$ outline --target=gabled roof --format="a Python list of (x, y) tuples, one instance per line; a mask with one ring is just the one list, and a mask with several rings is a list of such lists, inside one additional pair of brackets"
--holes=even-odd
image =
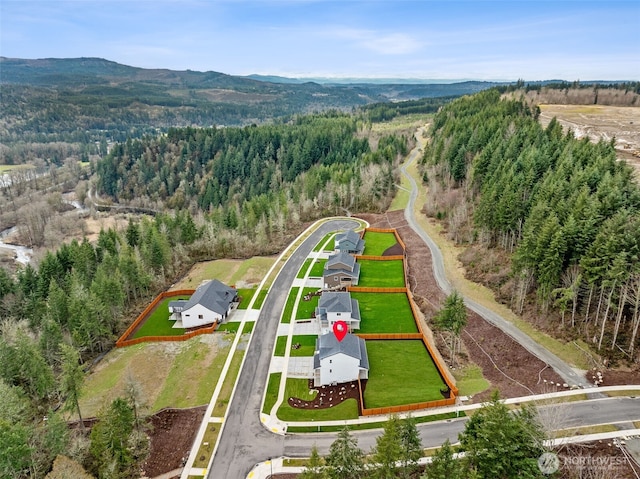
[(341, 353), (359, 360), (359, 367), (365, 369), (369, 368), (368, 358), (365, 341), (357, 336), (349, 333), (344, 337), (342, 341), (338, 341), (333, 332), (319, 336), (316, 342), (316, 349), (317, 353), (314, 356), (314, 368), (317, 369), (320, 365), (321, 360)]
[(350, 254), (346, 252), (342, 252), (329, 256), (325, 265), (325, 269), (330, 269), (330, 267), (339, 264), (343, 264), (353, 269), (353, 266), (356, 264), (355, 257)]
[(359, 234), (352, 230), (350, 230), (343, 233), (336, 234), (334, 241), (336, 248), (344, 249), (342, 244), (353, 245), (349, 250), (362, 252), (364, 249), (364, 241)]
[(184, 310), (190, 309), (194, 306), (199, 304), (210, 310), (222, 315), (227, 312), (237, 293), (235, 289), (228, 286), (216, 279), (207, 282), (199, 286), (188, 301), (184, 306)]
[(324, 308), (328, 312), (352, 312), (352, 305), (350, 293), (346, 292), (323, 292), (319, 300), (318, 307), (320, 309)]
[(359, 278), (360, 272), (360, 263), (355, 263), (352, 269), (347, 269), (343, 268), (335, 269), (328, 269), (326, 266), (323, 272), (323, 277), (334, 275), (344, 276), (348, 276), (354, 278)]

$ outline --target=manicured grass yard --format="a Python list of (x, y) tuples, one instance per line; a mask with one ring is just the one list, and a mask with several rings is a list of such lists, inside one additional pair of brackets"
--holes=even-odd
[(304, 297), (305, 295), (313, 293), (317, 291), (317, 288), (303, 288), (303, 294), (298, 304), (298, 307), (296, 313), (296, 319), (298, 320), (311, 319), (314, 312), (318, 304), (320, 296), (314, 295), (310, 296), (310, 300), (305, 302)]
[(278, 418), (285, 421), (304, 421), (319, 420), (317, 421), (356, 419), (358, 416), (358, 407), (355, 399), (349, 399), (334, 407), (323, 409), (304, 410), (290, 407), (287, 401), (288, 397), (296, 397), (302, 399), (311, 400), (316, 396), (317, 392), (310, 393), (307, 379), (298, 379), (288, 378), (286, 383), (285, 394), (285, 398), (277, 413)]
[(312, 261), (313, 261), (312, 258), (307, 258), (304, 262), (302, 266), (300, 268), (297, 274), (296, 278), (300, 279), (304, 278), (310, 266)]
[(277, 399), (280, 382), (283, 373), (273, 373), (269, 375), (269, 379), (268, 384), (266, 389), (265, 400), (262, 412), (266, 414), (269, 414), (271, 410)]
[(257, 296), (253, 306), (254, 309), (260, 309), (268, 292), (268, 289), (261, 289)]
[(371, 408), (409, 404), (435, 400), (444, 399), (440, 391), (445, 385), (435, 365), (422, 341), (418, 340), (375, 340), (366, 341), (370, 370), (365, 392), (365, 408)]
[(328, 243), (324, 249), (327, 250), (328, 247), (330, 251), (334, 244), (332, 241), (329, 241), (335, 234), (336, 233), (328, 233), (321, 241), (317, 243), (313, 250), (314, 252), (318, 252), (322, 250), (324, 245), (328, 240), (329, 242)]
[(176, 321), (170, 321), (169, 316), (168, 305), (170, 301), (187, 299), (191, 296), (176, 296), (174, 297), (166, 298), (158, 304), (141, 326), (132, 337), (137, 338), (151, 336), (179, 336), (183, 334), (186, 329), (180, 328), (172, 328)]
[(327, 261), (326, 259), (317, 259), (312, 268), (309, 275), (311, 277), (322, 277), (323, 275), (324, 268)]
[(299, 287), (292, 287), (286, 302), (285, 307), (283, 311), (281, 322), (285, 324), (290, 323), (291, 318), (296, 297), (298, 293)]
[(241, 299), (239, 306), (238, 304), (238, 309), (247, 309), (249, 304), (257, 290), (256, 288), (242, 288), (237, 290), (237, 294)]
[[(295, 357), (313, 356), (315, 349), (315, 343), (317, 336), (311, 335), (294, 335), (292, 338), (292, 348), (290, 352), (290, 356)], [(277, 338), (274, 356), (284, 356), (285, 352), (287, 336), (278, 336)], [(293, 345), (298, 343), (302, 346), (297, 349), (293, 349)]]
[(358, 262), (361, 267), (361, 271), (358, 286), (367, 287), (405, 287), (404, 277), (403, 260), (383, 260), (379, 261), (369, 260), (363, 260), (359, 259)]
[(359, 302), (361, 317), (361, 326), (357, 333), (414, 333), (419, 331), (413, 316), (406, 293), (366, 293), (352, 292), (351, 297)]
[(381, 256), (389, 248), (397, 243), (395, 235), (392, 233), (368, 231), (364, 235), (365, 245), (364, 255)]

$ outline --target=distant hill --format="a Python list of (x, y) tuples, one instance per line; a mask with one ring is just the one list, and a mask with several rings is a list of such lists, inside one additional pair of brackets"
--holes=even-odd
[[(0, 57), (0, 101), (2, 105), (0, 118), (0, 162), (24, 162), (29, 156), (29, 149), (19, 145), (42, 145), (63, 144), (83, 145), (84, 154), (92, 154), (100, 142), (120, 141), (165, 130), (171, 127), (224, 125), (244, 125), (288, 118), (294, 115), (335, 109), (347, 111), (367, 104), (424, 98), (449, 97), (473, 93), (497, 85), (490, 82), (470, 82), (435, 84), (398, 84), (376, 83), (323, 84), (271, 76), (238, 77), (218, 72), (178, 71), (163, 69), (145, 69), (124, 65), (100, 58), (40, 59), (35, 60)], [(37, 157), (66, 157), (68, 153), (55, 154), (50, 152), (51, 146), (38, 150)]]

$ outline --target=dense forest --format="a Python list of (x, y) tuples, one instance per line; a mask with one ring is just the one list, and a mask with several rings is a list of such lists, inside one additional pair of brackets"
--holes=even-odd
[(175, 127), (239, 126), (269, 122), (276, 120), (287, 121), (295, 115), (326, 111), (332, 109), (348, 111), (368, 103), (453, 96), (474, 93), (495, 85), (489, 82), (465, 82), (450, 84), (339, 84), (321, 85), (313, 82), (275, 83), (213, 72), (181, 71), (136, 68), (97, 58), (23, 60), (0, 57), (0, 99), (3, 109), (0, 119), (0, 164), (22, 164), (39, 158), (59, 165), (69, 152), (78, 157), (103, 156), (108, 144), (159, 133)]
[(429, 184), (433, 205), (428, 206), (427, 213), (446, 220), (450, 236), (462, 243), (482, 243), (488, 248), (499, 249), (513, 261), (509, 295), (512, 306), (521, 313), (532, 300), (539, 316), (558, 319), (552, 326), (571, 337), (581, 337), (591, 343), (606, 357), (625, 356), (632, 359), (637, 357), (638, 330), (640, 325), (640, 188), (633, 181), (630, 166), (618, 161), (612, 143), (593, 144), (586, 139), (576, 140), (571, 133), (565, 134), (555, 119), (544, 130), (536, 120), (538, 111), (521, 101), (501, 99), (499, 90), (490, 91), (459, 99), (446, 106), (435, 116), (430, 132), (431, 141), (423, 157), (424, 178)]
[(5, 405), (0, 412), (0, 476), (5, 477), (44, 477), (58, 453), (70, 456), (76, 469), (82, 466), (97, 477), (137, 477), (137, 467), (148, 449), (143, 418), (139, 417), (135, 383), (128, 387), (129, 394), (106, 405), (90, 435), (82, 433), (82, 424), (68, 432), (65, 414), (82, 417), (78, 404), (84, 368), (114, 345), (115, 339), (127, 326), (125, 319), (165, 288), (198, 259), (272, 253), (304, 227), (302, 223), (331, 212), (384, 210), (394, 194), (395, 166), (408, 149), (407, 138), (391, 136), (377, 137), (377, 148), (373, 152), (361, 119), (336, 113), (298, 118), (288, 125), (249, 126), (244, 128), (172, 129), (167, 134), (118, 144), (96, 165), (101, 192), (120, 202), (149, 205), (176, 210), (129, 222), (125, 231), (102, 230), (95, 244), (75, 240), (45, 254), (36, 266), (28, 265), (12, 275), (0, 267), (1, 334), (0, 339), (0, 397)]

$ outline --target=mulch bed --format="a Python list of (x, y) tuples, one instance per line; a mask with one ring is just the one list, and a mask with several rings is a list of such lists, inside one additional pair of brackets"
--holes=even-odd
[(192, 445), (206, 410), (206, 405), (188, 409), (164, 409), (151, 416), (152, 429), (150, 433), (151, 441), (150, 445), (151, 449), (149, 457), (143, 467), (145, 474), (150, 478), (182, 467), (188, 458)]
[(308, 401), (300, 398), (290, 397), (288, 401), (289, 406), (300, 409), (327, 409), (341, 403), (347, 399), (354, 398), (360, 405), (360, 395), (357, 381), (353, 381), (348, 383), (342, 383), (334, 386), (330, 385), (318, 387), (314, 387), (313, 379), (309, 379), (309, 390), (319, 390), (313, 401)]
[(399, 243), (396, 243), (396, 244), (388, 248), (383, 252), (382, 256), (392, 256), (401, 255), (405, 252), (404, 251), (402, 247)]
[[(482, 368), (484, 377), (491, 382), (493, 389), (498, 389), (502, 398), (516, 397), (531, 394), (530, 390), (536, 392), (543, 392), (550, 382), (563, 384), (563, 380), (550, 368), (509, 336), (486, 321), (476, 313), (468, 310), (468, 322), (462, 333), (463, 344), (470, 360)], [(396, 228), (405, 245), (408, 265), (408, 284), (418, 305), (424, 314), (428, 322), (440, 308), (440, 304), (444, 301), (445, 295), (438, 286), (433, 275), (432, 258), (428, 247), (417, 234), (408, 226), (403, 211), (399, 210), (385, 214), (369, 214), (360, 216), (374, 227), (387, 228)], [(473, 397), (474, 402), (488, 400), (492, 391), (486, 391)], [(442, 347), (440, 351), (445, 357), (447, 351)]]

